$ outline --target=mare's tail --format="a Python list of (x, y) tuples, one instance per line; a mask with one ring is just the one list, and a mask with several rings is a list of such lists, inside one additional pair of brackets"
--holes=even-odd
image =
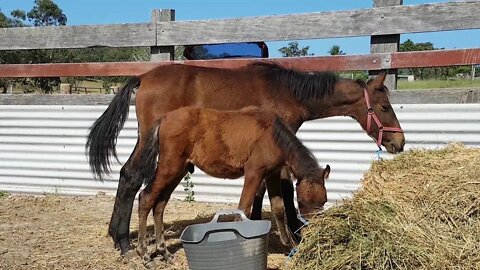
[(86, 149), (87, 155), (91, 170), (95, 177), (102, 180), (104, 176), (109, 174), (110, 170), (110, 156), (113, 155), (118, 160), (115, 146), (120, 131), (123, 127), (125, 122), (128, 117), (130, 99), (134, 88), (138, 87), (140, 84), (140, 78), (136, 77), (131, 77), (121, 90), (117, 93), (104, 113), (93, 124), (87, 137)]

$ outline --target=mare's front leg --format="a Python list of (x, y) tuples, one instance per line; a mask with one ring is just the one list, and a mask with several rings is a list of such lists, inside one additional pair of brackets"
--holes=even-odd
[(283, 166), (281, 170), (280, 175), (272, 175), (272, 177), (279, 177), (279, 178), (281, 185), (281, 194), (283, 198), (283, 202), (287, 221), (288, 228), (292, 234), (294, 239), (297, 243), (300, 242), (301, 238), (297, 233), (301, 227), (301, 223), (297, 216), (297, 211), (294, 204), (294, 188), (290, 173), (287, 167)]

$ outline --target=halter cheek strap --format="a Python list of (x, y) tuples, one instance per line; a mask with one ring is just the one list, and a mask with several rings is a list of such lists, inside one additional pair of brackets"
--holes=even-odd
[(384, 131), (389, 132), (396, 132), (403, 133), (403, 130), (399, 127), (384, 127), (373, 109), (371, 105), (369, 96), (368, 92), (366, 88), (364, 88), (364, 94), (365, 100), (367, 107), (368, 112), (367, 117), (367, 128), (366, 130), (369, 135), (372, 131), (372, 118), (378, 128), (378, 139), (373, 138), (379, 148), (381, 148), (381, 146), (383, 138), (383, 133)]

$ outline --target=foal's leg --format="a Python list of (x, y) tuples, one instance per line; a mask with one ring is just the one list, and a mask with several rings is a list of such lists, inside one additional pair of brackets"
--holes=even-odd
[[(301, 225), (298, 219), (297, 215), (297, 211), (294, 204), (294, 188), (293, 183), (290, 177), (290, 174), (287, 167), (282, 167), (281, 171), (273, 173), (268, 176), (266, 182), (281, 183), (281, 193), (275, 195), (282, 197), (283, 201), (284, 207), (287, 223), (288, 228), (291, 233), (297, 232)], [(293, 235), (293, 236), (297, 243), (301, 240), (294, 233)], [(271, 205), (274, 205), (271, 200)]]
[(163, 229), (163, 216), (164, 208), (173, 191), (187, 171), (186, 169), (187, 161), (178, 154), (183, 152), (182, 146), (182, 142), (169, 141), (168, 145), (163, 143), (160, 147), (156, 176), (140, 194), (139, 211), (139, 244), (137, 248), (138, 253), (146, 261), (150, 261), (150, 257), (147, 253), (147, 246), (145, 237), (146, 233), (146, 220), (149, 212), (154, 206), (154, 216), (156, 228), (157, 250), (160, 245), (165, 251), (160, 250), (162, 255), (165, 260), (170, 260), (172, 256), (166, 251), (164, 242)]
[(282, 197), (281, 184), (277, 179), (267, 178), (265, 182), (268, 192), (273, 217), (276, 222), (278, 230), (280, 234), (280, 238), (283, 244), (286, 246), (290, 245), (290, 238), (288, 233), (287, 233), (285, 221), (285, 213), (284, 202)]
[(244, 179), (244, 183), (238, 208), (244, 212), (247, 217), (251, 216), (250, 215), (252, 206), (255, 195), (262, 181), (263, 177), (265, 173), (265, 170), (263, 166), (257, 166), (254, 161), (248, 160), (244, 167), (245, 174)]
[(139, 196), (138, 216), (139, 218), (138, 241), (137, 251), (140, 256), (145, 262), (150, 260), (148, 253), (146, 238), (147, 221), (148, 215), (150, 211), (154, 204), (155, 196), (152, 195), (151, 189), (150, 185), (143, 190), (142, 190)]
[(160, 193), (156, 201), (156, 205), (154, 207), (153, 213), (155, 225), (156, 246), (156, 250), (159, 255), (163, 257), (160, 259), (170, 262), (172, 262), (174, 258), (172, 254), (167, 250), (165, 242), (164, 233), (164, 225), (163, 221), (164, 211), (167, 203), (170, 197), (174, 190), (178, 185), (185, 175), (186, 175), (187, 171), (186, 171), (180, 175), (182, 176), (177, 177), (175, 181), (173, 181), (166, 187), (164, 191)]

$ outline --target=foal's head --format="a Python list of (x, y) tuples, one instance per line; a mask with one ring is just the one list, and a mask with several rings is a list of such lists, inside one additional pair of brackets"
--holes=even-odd
[(355, 104), (350, 116), (357, 120), (369, 136), (373, 138), (379, 147), (383, 145), (389, 153), (394, 153), (403, 152), (405, 141), (404, 135), (398, 120), (389, 100), (387, 87), (383, 84), (387, 73), (383, 72), (379, 75), (366, 83), (362, 81), (356, 81), (354, 86), (355, 96), (362, 96)]
[(327, 192), (325, 186), (325, 181), (328, 177), (330, 172), (330, 167), (328, 164), (325, 169), (320, 169), (316, 172), (302, 179), (298, 179), (296, 185), (297, 198), (298, 206), (299, 210), (302, 215), (311, 215), (323, 209), (323, 205), (327, 202)]

